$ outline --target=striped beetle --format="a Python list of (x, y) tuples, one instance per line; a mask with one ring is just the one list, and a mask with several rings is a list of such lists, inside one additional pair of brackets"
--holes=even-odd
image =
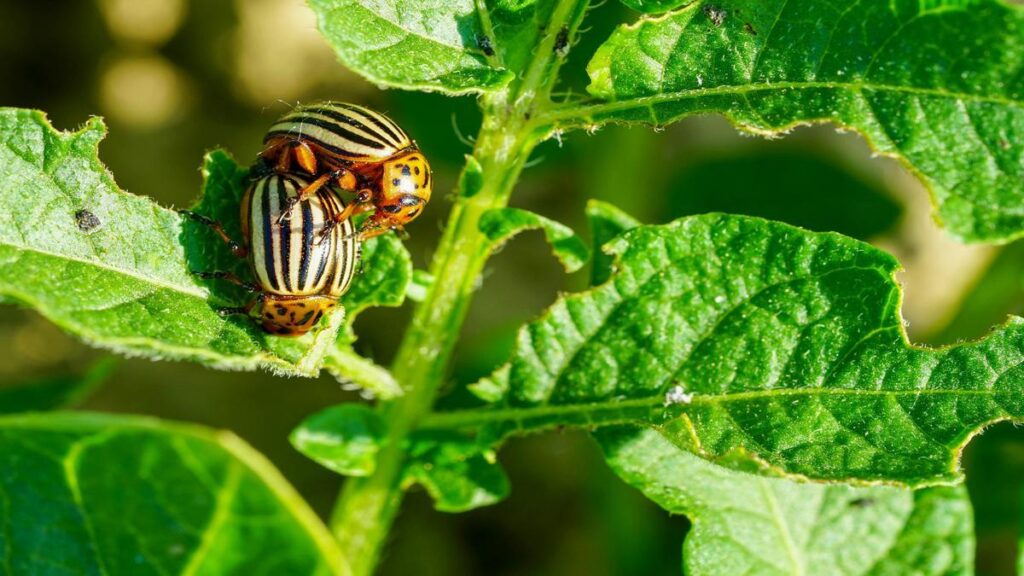
[(429, 164), (417, 146), (400, 127), (384, 115), (364, 107), (347, 103), (326, 102), (318, 104), (297, 107), (274, 123), (266, 134), (260, 160), (265, 166), (279, 173), (290, 173), (294, 164), (316, 179), (302, 191), (299, 200), (313, 194), (324, 185), (335, 184), (344, 190), (356, 193), (356, 201), (337, 217), (342, 221), (355, 214), (375, 209), (374, 213), (360, 228), (360, 239), (367, 239), (393, 229), (402, 230), (403, 226), (419, 215), (431, 196), (432, 178)]
[(227, 280), (257, 295), (244, 306), (219, 310), (222, 315), (241, 314), (258, 316), (265, 331), (276, 335), (299, 336), (311, 330), (323, 316), (335, 307), (340, 296), (347, 290), (355, 273), (360, 253), (360, 245), (351, 219), (338, 220), (337, 216), (346, 210), (345, 204), (330, 188), (322, 187), (302, 202), (292, 202), (311, 182), (294, 175), (271, 174), (257, 179), (246, 192), (241, 202), (241, 219), (245, 245), (240, 245), (232, 240), (218, 222), (190, 211), (181, 211), (182, 214), (211, 228), (226, 242), (237, 257), (247, 258), (256, 282), (245, 281), (231, 272), (194, 272), (201, 278)]

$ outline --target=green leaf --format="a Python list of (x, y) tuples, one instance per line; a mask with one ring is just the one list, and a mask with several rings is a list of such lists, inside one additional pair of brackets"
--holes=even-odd
[(507, 241), (522, 231), (537, 229), (542, 230), (555, 255), (568, 273), (572, 273), (583, 267), (589, 259), (590, 253), (585, 243), (567, 226), (526, 210), (513, 208), (501, 208), (487, 211), (481, 217), (479, 223), (480, 230), (485, 234), (491, 243), (491, 251), (497, 251)]
[[(402, 473), (403, 490), (417, 484), (422, 485), (432, 497), (438, 510), (446, 512), (460, 512), (492, 504), (506, 497), (509, 492), (509, 482), (503, 470), (496, 463), (494, 451), (468, 437), (444, 431), (413, 434), (406, 451), (408, 458)], [(306, 419), (290, 436), (293, 446), (305, 455), (331, 470), (346, 476), (368, 476), (374, 474), (378, 454), (387, 442), (386, 427), (378, 412), (366, 406), (357, 404), (341, 404), (324, 410)]]
[[(312, 348), (307, 353), (312, 370), (305, 375), (314, 375), (321, 366), (342, 382), (362, 389), (367, 396), (391, 398), (401, 394), (401, 389), (387, 370), (360, 356), (351, 348), (356, 338), (351, 327), (359, 313), (372, 306), (401, 306), (412, 274), (411, 258), (401, 241), (391, 234), (376, 237), (362, 244), (359, 273), (340, 300), (343, 310), (332, 315), (331, 324), (316, 337)], [(247, 185), (248, 172), (222, 151), (216, 151), (207, 156), (204, 172), (206, 179), (203, 195), (194, 210), (221, 222), (231, 238), (243, 238), (238, 210)], [(243, 278), (251, 277), (248, 261), (232, 256), (227, 245), (217, 239), (207, 227), (189, 221), (185, 224), (190, 270), (229, 270)], [(242, 301), (247, 297), (245, 293), (218, 280), (206, 283), (225, 306)], [(303, 354), (302, 347), (304, 339), (263, 337), (269, 347), (290, 354)], [(252, 330), (262, 335), (258, 328), (251, 326)]]
[[(57, 325), (97, 346), (149, 358), (193, 360), (217, 368), (249, 370), (265, 367), (278, 372), (315, 376), (343, 324), (344, 313), (338, 310), (314, 332), (301, 338), (280, 338), (265, 334), (247, 317), (220, 317), (217, 307), (240, 304), (252, 296), (221, 281), (198, 281), (189, 271), (227, 270), (246, 278), (251, 274), (245, 261), (232, 256), (227, 247), (210, 230), (148, 200), (119, 190), (97, 155), (97, 145), (106, 132), (101, 120), (93, 118), (77, 133), (56, 132), (40, 112), (0, 108), (0, 288), (0, 294), (34, 308)], [(357, 313), (369, 305), (399, 303), (411, 272), (407, 254), (395, 238), (382, 238), (366, 244), (368, 272), (356, 279), (344, 302)], [(222, 222), (229, 235), (240, 241), (239, 203), (246, 186), (247, 172), (222, 151), (209, 153), (204, 164), (204, 196), (194, 209)]]
[(413, 272), (411, 258), (404, 244), (393, 234), (385, 234), (371, 239), (363, 243), (361, 248), (360, 269), (349, 290), (342, 296), (341, 301), (345, 308), (347, 317), (346, 327), (350, 327), (356, 316), (370, 307), (398, 307), (404, 303), (409, 284), (412, 282)]
[(514, 74), (490, 61), (478, 46), (477, 38), (484, 33), (473, 0), (435, 1), (427, 5), (402, 1), (368, 2), (364, 0), (309, 0), (309, 4), (318, 17), (320, 31), (345, 65), (374, 82), (382, 85), (409, 89), (430, 90), (459, 94), (492, 90), (503, 86), (512, 80)]
[(358, 404), (340, 404), (326, 409), (311, 416), (292, 432), (290, 439), (293, 446), (303, 454), (331, 470), (343, 475), (354, 476), (367, 476), (373, 473), (376, 463), (376, 456), (383, 444), (385, 433), (385, 426), (376, 412), (367, 406)]
[[(124, 353), (159, 358), (194, 360), (213, 367), (239, 369), (266, 367), (283, 372), (315, 375), (324, 349), (330, 344), (341, 318), (335, 317), (320, 333), (300, 339), (282, 339), (265, 335), (246, 318), (222, 318), (214, 308), (225, 300), (215, 297), (189, 273), (189, 269), (207, 270), (234, 263), (218, 239), (190, 224), (184, 230), (179, 215), (146, 199), (120, 191), (97, 157), (97, 144), (106, 132), (101, 120), (93, 118), (78, 133), (56, 133), (40, 112), (0, 108), (0, 292), (31, 307), (61, 327), (94, 345)], [(211, 154), (204, 169), (209, 197), (218, 197), (223, 213), (232, 212), (236, 227), (238, 207), (227, 195), (239, 191), (244, 173), (223, 153)]]
[(507, 497), (510, 491), (509, 481), (505, 473), (497, 463), (493, 451), (483, 448), (474, 441), (457, 435), (442, 432), (415, 435), (408, 451), (410, 458), (403, 475), (403, 487), (407, 489), (414, 484), (421, 484), (433, 498), (436, 509), (443, 512), (462, 512), (493, 504)]
[(345, 65), (373, 82), (383, 86), (457, 94), (480, 93), (502, 88), (514, 80), (517, 74), (525, 70), (542, 33), (549, 22), (554, 2), (547, 0), (466, 0), (419, 2), (396, 0), (373, 2), (366, 0), (307, 0), (318, 17), (319, 30)]
[(995, 0), (908, 2), (825, 0), (701, 0), (662, 16), (645, 18), (617, 30), (595, 54), (589, 66), (591, 94), (608, 102), (564, 105), (539, 120), (558, 129), (588, 126), (611, 121), (638, 122), (662, 125), (692, 114), (722, 113), (745, 131), (775, 135), (801, 124), (830, 122), (862, 133), (878, 153), (898, 158), (930, 187), (939, 218), (953, 234), (970, 241), (1001, 241), (1024, 235), (1024, 211), (1019, 210), (1024, 166), (1024, 11)]
[(587, 203), (586, 212), (591, 231), (594, 254), (591, 275), (591, 285), (600, 285), (607, 281), (613, 273), (614, 254), (606, 253), (602, 247), (623, 232), (641, 225), (639, 221), (613, 205), (605, 202), (592, 200)]
[(848, 576), (874, 574), (902, 574), (937, 575), (973, 573), (972, 511), (963, 486), (927, 488), (916, 492), (892, 487), (853, 488), (848, 486), (804, 483), (737, 472), (713, 465), (678, 447), (657, 431), (622, 428), (605, 431), (598, 435), (613, 471), (671, 513), (688, 515), (694, 524), (686, 539), (683, 557), (684, 573), (698, 575), (771, 574), (807, 574)]
[(0, 417), (0, 487), (5, 496), (0, 511), (6, 525), (3, 564), (12, 574), (72, 573), (79, 574), (348, 574), (348, 570), (328, 530), (267, 460), (233, 435), (189, 425), (172, 424), (144, 418), (76, 413), (60, 413)]
[(754, 218), (713, 214), (686, 218), (668, 225), (637, 227), (607, 245), (619, 256), (615, 274), (604, 286), (562, 298), (539, 319), (522, 328), (511, 362), (485, 381), (491, 400), (501, 395), (497, 407), (433, 415), (421, 422), (424, 430), (476, 430), (483, 444), (495, 444), (508, 435), (564, 425), (591, 427), (619, 424), (640, 424), (655, 428), (681, 446), (721, 464), (748, 469), (751, 459), (772, 472), (825, 480), (904, 483), (915, 486), (960, 480), (958, 460), (963, 445), (988, 423), (1024, 417), (1024, 322), (1016, 317), (982, 341), (941, 349), (916, 348), (908, 344), (899, 315), (900, 291), (892, 276), (899, 266), (891, 256), (863, 243), (831, 233), (814, 233)]
[(358, 389), (363, 397), (367, 399), (381, 398), (386, 400), (394, 398), (403, 394), (403, 390), (387, 368), (383, 367), (368, 359), (361, 356), (353, 350), (350, 344), (344, 341), (339, 341), (335, 346), (329, 350), (324, 360), (324, 368), (340, 382), (343, 388), (351, 390)]
[(659, 13), (674, 9), (680, 6), (688, 4), (691, 0), (620, 0), (624, 5), (634, 10), (645, 13)]
[(360, 272), (349, 290), (341, 299), (346, 315), (342, 333), (334, 347), (329, 349), (324, 360), (324, 368), (343, 383), (350, 383), (363, 390), (364, 396), (388, 399), (401, 395), (403, 390), (388, 370), (357, 354), (352, 347), (356, 339), (352, 325), (359, 313), (370, 307), (396, 307), (402, 305), (412, 285), (413, 273), (410, 255), (402, 242), (391, 233), (370, 239), (363, 244), (360, 262)]
[(74, 376), (66, 376), (46, 378), (14, 386), (0, 388), (0, 414), (12, 414), (22, 412), (45, 411), (72, 406), (80, 402), (110, 377), (117, 365), (117, 361), (112, 358), (104, 358), (91, 366), (85, 374)]

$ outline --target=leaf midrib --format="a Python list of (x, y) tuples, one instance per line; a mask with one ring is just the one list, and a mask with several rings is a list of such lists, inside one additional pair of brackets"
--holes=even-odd
[(185, 286), (173, 284), (129, 270), (114, 267), (97, 260), (91, 260), (76, 256), (44, 250), (34, 246), (29, 246), (10, 241), (0, 241), (0, 245), (7, 246), (20, 251), (34, 253), (40, 255), (87, 265), (126, 276), (154, 286), (171, 290), (183, 294), (196, 297), (205, 302), (207, 294), (205, 290), (198, 288), (192, 290)]
[(783, 543), (783, 547), (789, 560), (794, 576), (803, 576), (805, 572), (804, 562), (800, 560), (802, 556), (799, 552), (793, 539), (792, 533), (780, 506), (775, 493), (764, 478), (757, 478), (757, 484), (768, 505), (770, 516), (778, 531)]
[[(527, 420), (570, 415), (655, 407), (664, 404), (664, 394), (624, 400), (610, 400), (580, 404), (553, 404), (495, 409), (474, 409), (434, 413), (423, 420), (419, 428), (425, 430), (470, 429), (501, 422), (519, 422)], [(924, 396), (938, 396), (942, 395), (992, 397), (998, 393), (992, 389), (944, 389), (866, 390), (842, 388), (816, 388), (797, 389), (771, 389), (731, 393), (694, 395), (688, 404), (665, 408), (665, 418), (685, 413), (688, 408), (699, 406), (712, 406), (732, 402), (802, 396), (856, 396), (879, 397)], [(538, 428), (559, 426), (563, 422), (551, 420)], [(592, 423), (608, 425), (619, 421), (613, 418)], [(1008, 367), (1007, 371), (1023, 364), (1022, 362)], [(623, 421), (634, 421), (631, 417)]]
[(863, 82), (807, 81), (781, 81), (779, 82), (767, 82), (688, 89), (647, 96), (601, 102), (596, 104), (576, 104), (553, 107), (545, 114), (538, 117), (540, 123), (551, 123), (561, 119), (584, 118), (597, 114), (650, 106), (675, 100), (694, 99), (705, 96), (728, 95), (743, 95), (754, 92), (776, 90), (834, 89), (832, 90), (895, 92), (923, 96), (931, 96), (947, 98), (963, 101), (988, 103), (1020, 108), (1024, 108), (1024, 102), (1003, 96), (986, 95), (932, 88)]

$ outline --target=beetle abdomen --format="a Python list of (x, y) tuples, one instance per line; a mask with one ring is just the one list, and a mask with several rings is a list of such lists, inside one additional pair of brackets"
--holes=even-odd
[(344, 204), (333, 191), (324, 187), (307, 200), (292, 204), (290, 200), (297, 197), (308, 182), (292, 176), (274, 174), (256, 181), (246, 199), (247, 204), (243, 211), (247, 220), (250, 244), (250, 262), (259, 284), (268, 293), (290, 296), (321, 295), (338, 297), (348, 288), (356, 269), (359, 251), (353, 224), (349, 219), (334, 225), (326, 235), (322, 231), (344, 208)]
[(265, 144), (279, 138), (290, 138), (318, 147), (328, 154), (353, 162), (377, 161), (388, 158), (414, 144), (399, 126), (385, 116), (364, 107), (351, 104), (326, 102), (306, 107), (298, 107), (278, 120), (269, 130), (264, 140)]

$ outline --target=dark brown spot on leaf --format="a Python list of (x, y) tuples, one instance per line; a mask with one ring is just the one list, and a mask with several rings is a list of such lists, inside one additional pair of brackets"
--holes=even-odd
[(74, 216), (78, 227), (82, 232), (90, 232), (96, 229), (102, 224), (99, 218), (89, 210), (81, 209), (76, 212)]

